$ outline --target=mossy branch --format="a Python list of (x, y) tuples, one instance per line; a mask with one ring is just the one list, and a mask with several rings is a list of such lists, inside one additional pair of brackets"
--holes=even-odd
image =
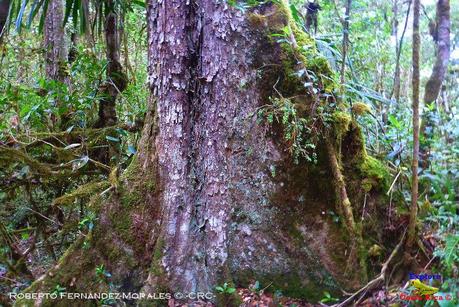
[(0, 161), (9, 163), (14, 162), (18, 162), (18, 161), (22, 162), (26, 164), (35, 171), (43, 175), (49, 175), (53, 173), (49, 164), (42, 163), (31, 157), (23, 151), (15, 148), (0, 145)]
[(91, 196), (108, 188), (110, 185), (109, 181), (105, 180), (103, 181), (95, 182), (91, 182), (82, 186), (78, 187), (77, 189), (72, 192), (59, 197), (54, 200), (53, 204), (57, 206), (62, 205), (68, 205), (72, 203), (75, 199), (80, 198), (87, 197)]

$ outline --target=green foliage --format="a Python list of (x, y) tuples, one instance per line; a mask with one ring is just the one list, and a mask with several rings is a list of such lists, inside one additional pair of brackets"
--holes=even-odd
[[(122, 1), (118, 0), (113, 1), (114, 6), (110, 6), (108, 1), (101, 0), (97, 0), (88, 4), (89, 5), (93, 4), (93, 9), (99, 12), (93, 22), (93, 24), (90, 24), (90, 16), (86, 16), (87, 12), (84, 7), (85, 2), (80, 0), (65, 0), (63, 25), (65, 26), (70, 20), (74, 29), (78, 29), (80, 33), (84, 33), (90, 29), (96, 29), (99, 33), (102, 31), (103, 21), (106, 15), (113, 11), (126, 13), (131, 12), (135, 9), (146, 9), (145, 1), (139, 0)], [(11, 0), (10, 7), (9, 17), (10, 22), (15, 24), (16, 31), (20, 33), (22, 29), (25, 15), (27, 16), (26, 21), (27, 29), (30, 29), (36, 17), (40, 15), (38, 29), (40, 33), (43, 31), (46, 16), (48, 11), (50, 0)]]
[(290, 99), (282, 98), (271, 98), (271, 104), (260, 108), (258, 112), (258, 117), (260, 121), (264, 121), (273, 127), (279, 123), (282, 127), (282, 133), (284, 141), (290, 152), (295, 163), (298, 164), (301, 159), (306, 159), (306, 161), (315, 163), (317, 160), (317, 154), (315, 151), (316, 146), (315, 141), (308, 119), (303, 117), (299, 116), (297, 109), (294, 104)]
[(53, 289), (51, 293), (56, 295), (62, 293), (64, 293), (66, 290), (66, 288), (61, 286), (60, 284), (57, 284), (54, 289)]
[(440, 247), (435, 251), (434, 255), (438, 257), (442, 260), (442, 263), (448, 272), (452, 272), (453, 269), (459, 261), (459, 232), (454, 234), (447, 234), (444, 241), (444, 247)]
[(319, 301), (324, 304), (339, 302), (339, 299), (332, 296), (328, 291), (324, 291), (323, 296), (323, 298)]
[(233, 294), (236, 290), (236, 288), (229, 286), (228, 283), (225, 282), (222, 286), (216, 286), (215, 289), (218, 292), (225, 295), (229, 295)]
[(94, 213), (90, 212), (89, 212), (87, 216), (80, 221), (79, 221), (78, 225), (81, 230), (86, 229), (89, 231), (90, 231), (94, 228), (94, 224), (97, 219)]
[[(118, 126), (107, 128), (93, 128), (98, 116), (98, 105), (101, 98), (101, 87), (106, 77), (105, 43), (102, 36), (93, 36), (104, 24), (93, 18), (94, 24), (86, 24), (86, 36), (80, 36), (74, 50), (72, 61), (61, 63), (62, 71), (66, 78), (65, 84), (46, 78), (44, 52), (40, 32), (43, 28), (47, 1), (13, 1), (10, 20), (17, 29), (2, 36), (1, 52), (0, 99), (0, 218), (9, 231), (25, 230), (14, 235), (17, 244), (26, 250), (36, 237), (39, 243), (32, 248), (31, 263), (27, 262), (27, 266), (33, 269), (47, 270), (55, 266), (56, 261), (79, 236), (83, 238), (81, 248), (86, 252), (91, 251), (92, 231), (98, 218), (94, 200), (105, 197), (108, 187), (108, 174), (113, 167), (106, 166), (100, 152), (108, 148), (115, 158), (107, 162), (118, 166), (121, 172), (130, 162), (136, 151), (140, 128), (146, 109), (148, 90), (146, 83), (146, 31), (140, 29), (146, 25), (143, 1), (116, 1), (116, 9), (124, 12), (124, 32), (126, 40), (120, 53), (122, 62), (127, 61), (126, 73), (131, 80), (123, 94), (118, 96), (117, 106)], [(29, 284), (28, 278), (21, 275), (16, 276), (6, 263), (16, 264), (9, 250), (0, 256), (1, 271), (18, 282), (2, 282), (0, 289), (5, 293), (18, 286), (18, 292)], [(67, 16), (66, 33), (73, 33), (82, 29), (81, 1), (67, 1)], [(91, 15), (96, 3), (91, 1)]]

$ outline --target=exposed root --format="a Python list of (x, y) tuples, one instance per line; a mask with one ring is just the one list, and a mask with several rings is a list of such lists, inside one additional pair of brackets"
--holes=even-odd
[(330, 164), (334, 179), (335, 183), (337, 197), (339, 198), (339, 208), (345, 220), (345, 223), (350, 233), (357, 235), (358, 233), (352, 210), (352, 206), (347, 194), (346, 186), (336, 151), (331, 141), (327, 139), (325, 140)]
[(398, 253), (402, 247), (405, 238), (406, 230), (403, 234), (401, 239), (388, 258), (383, 264), (381, 270), (380, 274), (375, 278), (369, 282), (363, 287), (357, 291), (348, 298), (342, 302), (332, 306), (338, 307), (342, 307), (347, 306), (356, 300), (357, 296), (358, 297), (357, 301), (361, 301), (368, 292), (374, 290), (386, 281), (386, 276), (389, 265)]

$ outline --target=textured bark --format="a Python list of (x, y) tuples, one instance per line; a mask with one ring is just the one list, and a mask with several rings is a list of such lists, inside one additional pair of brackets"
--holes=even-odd
[(106, 47), (107, 71), (106, 70), (107, 79), (100, 89), (102, 98), (100, 99), (99, 108), (99, 119), (95, 126), (99, 127), (114, 126), (118, 121), (116, 113), (116, 102), (117, 96), (127, 87), (127, 78), (123, 71), (120, 61), (120, 48), (119, 25), (117, 12), (115, 8), (116, 3), (112, 0), (108, 0), (106, 4), (107, 13), (105, 17), (105, 24), (104, 31)]
[[(425, 106), (435, 101), (439, 95), (447, 70), (450, 54), (450, 9), (449, 0), (438, 0), (436, 10), (436, 20), (433, 24), (431, 34), (436, 46), (436, 60), (430, 77), (426, 84), (423, 101)], [(420, 149), (420, 155), (421, 165), (423, 169), (427, 169), (430, 164), (431, 139), (433, 136), (433, 132), (435, 125), (432, 118), (433, 116), (432, 112), (428, 109), (426, 109), (422, 116), (421, 134), (425, 140)]]
[(51, 0), (49, 3), (45, 22), (44, 31), (45, 64), (46, 78), (62, 82), (67, 82), (67, 75), (65, 65), (67, 63), (67, 59), (64, 36), (63, 19), (63, 4), (62, 0)]
[(425, 87), (424, 100), (425, 104), (435, 101), (439, 94), (443, 80), (444, 80), (448, 65), (450, 54), (450, 9), (449, 0), (438, 0), (436, 10), (436, 23), (435, 30), (432, 36), (436, 44), (436, 60), (430, 77)]
[[(101, 287), (92, 275), (82, 272), (93, 272), (96, 265), (103, 264), (112, 275), (112, 282), (119, 291), (142, 291), (147, 293), (211, 291), (226, 282), (245, 287), (256, 280), (281, 290), (283, 294), (318, 301), (325, 290), (340, 296), (340, 288), (352, 289), (360, 286), (361, 268), (347, 266), (353, 239), (344, 226), (334, 222), (325, 212), (337, 210), (333, 174), (346, 183), (348, 203), (363, 204), (362, 177), (357, 165), (364, 154), (363, 141), (357, 126), (343, 136), (345, 145), (342, 166), (349, 177), (343, 178), (335, 163), (334, 174), (324, 144), (319, 145), (317, 166), (303, 161), (297, 165), (277, 132), (257, 122), (255, 114), (277, 92), (286, 93), (300, 87), (303, 104), (314, 103), (302, 83), (290, 81), (286, 61), (296, 63), (294, 54), (268, 38), (272, 30), (262, 22), (257, 27), (249, 21), (248, 14), (219, 1), (205, 0), (190, 2), (184, 0), (162, 1), (148, 0), (149, 83), (152, 95), (148, 108), (137, 158), (123, 175), (117, 192), (99, 206), (100, 220), (88, 238), (91, 247), (87, 250), (81, 250), (82, 240), (78, 241), (49, 275), (34, 283), (28, 291), (53, 287), (58, 283), (75, 292)], [(265, 22), (276, 24), (276, 32), (283, 29), (290, 23), (283, 7), (271, 3), (256, 7), (254, 15), (270, 16)], [(356, 204), (348, 215), (360, 216), (363, 210)], [(370, 200), (365, 210), (377, 208), (376, 201)]]
[(406, 245), (408, 253), (412, 249), (416, 236), (417, 207), (418, 195), (418, 175), (419, 153), (419, 117), (420, 83), (420, 47), (421, 43), (420, 38), (419, 22), (420, 12), (420, 0), (414, 0), (413, 11), (413, 41), (412, 64), (413, 68), (412, 85), (412, 104), (413, 114), (412, 118), (413, 130), (413, 145), (412, 168), (412, 178), (410, 219), (409, 224)]
[[(336, 281), (316, 257), (330, 260), (326, 254), (313, 255), (306, 238), (317, 233), (318, 229), (304, 225), (304, 221), (292, 227), (299, 227), (301, 248), (289, 242), (289, 235), (278, 218), (285, 219), (289, 211), (300, 206), (301, 192), (293, 192), (290, 200), (271, 199), (287, 185), (294, 184), (292, 176), (278, 182), (271, 177), (268, 170), (282, 163), (286, 156), (251, 116), (265, 99), (257, 86), (257, 71), (252, 67), (255, 57), (264, 58), (271, 49), (260, 50), (256, 43), (261, 33), (251, 35), (243, 13), (230, 9), (226, 5), (204, 0), (195, 5), (183, 1), (159, 2), (151, 1), (148, 8), (151, 89), (157, 100), (159, 132), (155, 140), (159, 167), (163, 231), (160, 235), (164, 241), (162, 265), (167, 276), (168, 285), (172, 290), (189, 291), (206, 291), (228, 279), (240, 284), (246, 282), (246, 277), (282, 276), (277, 281), (298, 279), (305, 289), (318, 288), (317, 280), (327, 281), (331, 290), (336, 289)], [(306, 209), (310, 218), (321, 216), (321, 206), (317, 205), (316, 209)], [(326, 223), (319, 227), (324, 234), (332, 235)], [(295, 217), (291, 217), (290, 226), (296, 223)], [(283, 208), (281, 202), (291, 203)], [(156, 279), (150, 276), (150, 281), (154, 284)], [(246, 86), (241, 88), (242, 80)], [(247, 153), (252, 147), (253, 153)], [(285, 172), (292, 170), (286, 167)]]

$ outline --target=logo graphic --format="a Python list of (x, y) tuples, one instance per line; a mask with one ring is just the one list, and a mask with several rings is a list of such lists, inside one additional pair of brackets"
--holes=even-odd
[(419, 295), (432, 295), (438, 292), (439, 290), (438, 288), (426, 285), (423, 283), (418, 279), (412, 279), (414, 280), (410, 280), (410, 284), (415, 288), (417, 289), (413, 291), (413, 293)]
[(402, 291), (399, 296), (400, 299), (406, 301), (441, 301), (445, 300), (448, 301), (452, 300), (452, 295), (440, 292), (438, 287), (431, 286), (424, 283), (421, 281), (432, 281), (436, 280), (440, 281), (442, 280), (442, 276), (438, 274), (431, 275), (423, 274), (416, 274), (410, 273), (409, 276), (410, 280), (409, 283), (410, 287), (407, 289)]

